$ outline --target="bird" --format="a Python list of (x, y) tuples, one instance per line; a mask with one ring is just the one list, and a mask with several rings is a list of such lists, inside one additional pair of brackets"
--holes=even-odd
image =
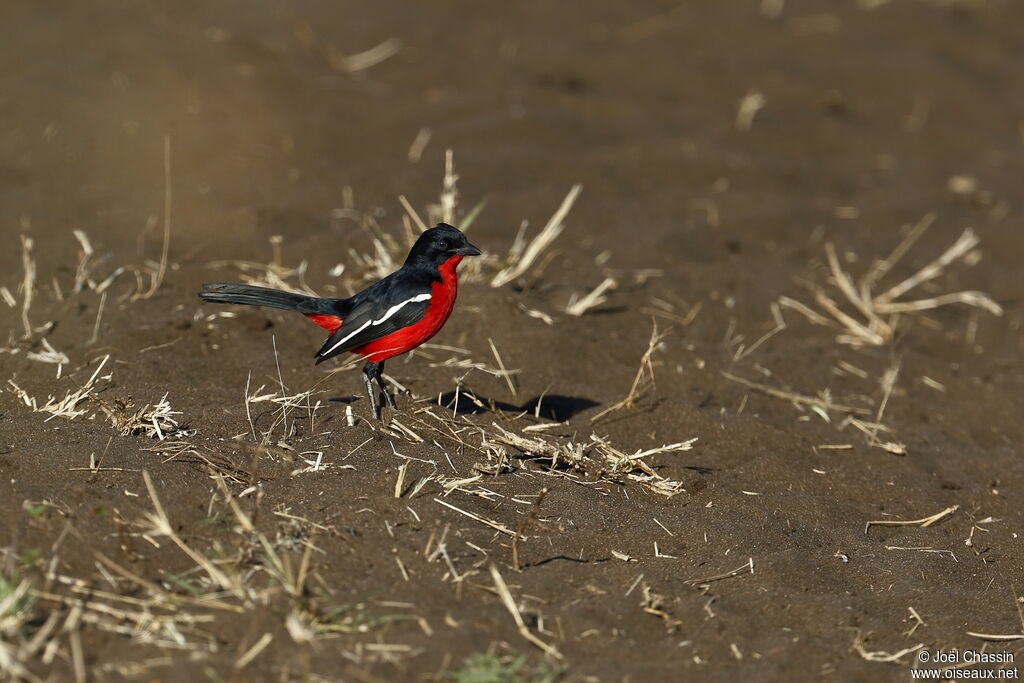
[(481, 251), (469, 242), (460, 230), (444, 222), (419, 234), (401, 268), (348, 298), (322, 298), (264, 287), (233, 283), (206, 283), (198, 296), (204, 302), (261, 306), (299, 312), (331, 334), (315, 355), (316, 365), (348, 351), (366, 359), (362, 373), (373, 417), (381, 422), (381, 405), (374, 394), (372, 383), (376, 382), (389, 406), (397, 410), (397, 404), (381, 379), (385, 361), (409, 351), (424, 343), (440, 331), (452, 313), (458, 290), (457, 266), (466, 256), (480, 256)]

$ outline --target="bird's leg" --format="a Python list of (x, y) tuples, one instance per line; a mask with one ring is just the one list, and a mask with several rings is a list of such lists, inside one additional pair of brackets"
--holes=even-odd
[(379, 380), (379, 363), (367, 362), (362, 369), (367, 395), (369, 400), (372, 414), (375, 419), (381, 421), (381, 410), (374, 394), (372, 379), (376, 376)]
[(384, 364), (384, 360), (376, 364), (377, 365), (376, 380), (384, 397), (388, 404), (393, 410), (397, 410), (398, 407), (394, 397), (386, 386), (382, 376)]

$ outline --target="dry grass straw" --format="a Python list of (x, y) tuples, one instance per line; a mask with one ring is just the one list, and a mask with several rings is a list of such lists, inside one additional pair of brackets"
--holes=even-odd
[(36, 272), (36, 266), (32, 254), (34, 242), (31, 238), (21, 235), (22, 259), (24, 275), (21, 291), (23, 297), (21, 315), (24, 332), (23, 338), (27, 339), (33, 335), (34, 331), (29, 318), (29, 311), (32, 304), (35, 286)]
[(967, 635), (981, 639), (996, 642), (1006, 642), (1011, 641), (1024, 640), (1024, 629), (1022, 632), (1017, 634), (991, 634), (967, 631)]
[[(283, 248), (284, 238), (279, 235), (274, 235), (269, 238), (272, 249), (272, 258), (270, 262), (264, 263), (250, 261), (232, 260), (215, 261), (208, 264), (211, 268), (232, 267), (240, 271), (240, 279), (247, 284), (314, 296), (318, 295), (305, 283), (305, 275), (308, 269), (308, 263), (304, 259), (298, 266), (292, 267), (283, 265)], [(297, 285), (288, 281), (293, 278), (297, 279)]]
[(876, 447), (896, 455), (907, 455), (906, 447), (902, 442), (882, 440), (878, 437), (879, 431), (890, 431), (882, 422), (882, 418), (896, 384), (900, 368), (899, 364), (895, 363), (883, 373), (880, 383), (883, 391), (883, 395), (878, 405), (873, 423), (866, 421), (849, 414), (839, 428), (849, 425), (865, 434), (869, 446)]
[(505, 381), (513, 397), (519, 396), (514, 380), (513, 374), (507, 370), (502, 358), (497, 349), (492, 339), (488, 338), (489, 345), (500, 369), (500, 375)]
[(163, 234), (161, 256), (155, 271), (152, 275), (150, 287), (145, 293), (139, 294), (137, 298), (147, 299), (152, 297), (162, 284), (166, 273), (168, 260), (171, 230), (171, 215), (172, 197), (171, 174), (171, 143), (170, 136), (166, 135), (164, 139), (164, 195)]
[[(263, 384), (250, 395), (246, 390), (246, 411), (251, 433), (253, 439), (265, 445), (275, 441), (274, 433), (280, 426), (282, 429), (279, 440), (289, 439), (292, 435), (287, 419), (288, 411), (297, 411), (305, 408), (312, 425), (316, 413), (321, 406), (319, 401), (314, 405), (311, 398), (324, 392), (315, 388), (289, 395), (282, 381), (280, 391), (266, 393)], [(277, 405), (274, 418), (270, 426), (257, 437), (255, 423), (252, 416), (251, 405), (267, 402)], [(294, 428), (294, 423), (290, 426)]]
[(413, 141), (410, 145), (407, 155), (408, 161), (412, 163), (418, 163), (420, 160), (424, 151), (429, 143), (434, 132), (428, 127), (421, 127)]
[(29, 642), (18, 643), (32, 616), (32, 583), (27, 579), (20, 579), (15, 575), (8, 576), (6, 572), (0, 574), (0, 675), (11, 680), (42, 681), (28, 669), (27, 662), (39, 647)]
[[(495, 377), (501, 378), (508, 384), (515, 386), (513, 378), (522, 371), (519, 368), (510, 370), (504, 367), (494, 367), (467, 357), (461, 358), (451, 357), (442, 361), (429, 363), (429, 367), (434, 368), (449, 368), (479, 371)], [(513, 395), (517, 395), (517, 389), (509, 388)]]
[(261, 638), (241, 656), (236, 661), (232, 667), (234, 671), (241, 671), (253, 661), (270, 643), (274, 638), (269, 632), (264, 634)]
[[(247, 376), (244, 398), (246, 415), (253, 441), (257, 441), (264, 445), (271, 443), (275, 440), (274, 434), (278, 427), (282, 427), (281, 435), (277, 441), (281, 442), (294, 436), (295, 424), (294, 414), (290, 427), (287, 420), (289, 412), (296, 413), (304, 412), (311, 432), (315, 426), (317, 413), (323, 406), (320, 400), (313, 402), (313, 397), (325, 392), (318, 388), (338, 373), (350, 370), (359, 364), (360, 359), (355, 357), (336, 367), (326, 374), (305, 391), (290, 394), (283, 381), (275, 339), (273, 345), (279, 391), (266, 392), (263, 384), (250, 393), (251, 371)], [(278, 405), (274, 418), (269, 427), (258, 435), (252, 412), (252, 404), (266, 403)]]
[(563, 466), (604, 477), (614, 477), (623, 476), (644, 486), (653, 492), (670, 497), (684, 490), (681, 482), (664, 477), (644, 460), (653, 455), (691, 450), (697, 439), (695, 438), (629, 454), (624, 452), (602, 437), (591, 435), (589, 440), (582, 443), (547, 435), (521, 436), (494, 423), (494, 431), (485, 433), (482, 448), (489, 450), (500, 459), (508, 454), (500, 446), (510, 446), (529, 456), (550, 459), (550, 468), (555, 469)]
[(632, 408), (636, 400), (641, 397), (646, 390), (655, 384), (655, 375), (652, 360), (652, 355), (666, 336), (670, 333), (671, 329), (659, 334), (656, 320), (652, 320), (652, 330), (647, 347), (640, 360), (639, 366), (628, 393), (625, 398), (591, 417), (591, 423), (595, 422), (605, 415), (624, 408)]
[[(1016, 586), (1011, 584), (1010, 588), (1012, 601), (1016, 609), (1021, 626), (1020, 632), (1016, 634), (997, 634), (967, 631), (967, 635), (989, 641), (998, 642), (1004, 642), (1020, 640), (1024, 640), (1024, 596), (1018, 596)], [(1, 615), (3, 610), (0, 610)]]
[(11, 379), (8, 380), (9, 390), (20, 398), (25, 405), (35, 411), (49, 414), (45, 421), (58, 417), (71, 420), (93, 413), (93, 409), (82, 405), (88, 400), (93, 402), (108, 418), (115, 429), (123, 436), (141, 435), (162, 440), (173, 436), (177, 437), (191, 435), (175, 418), (182, 413), (173, 409), (166, 394), (156, 404), (147, 404), (135, 411), (130, 410), (131, 402), (109, 401), (99, 394), (99, 381), (111, 381), (113, 372), (100, 376), (110, 358), (108, 353), (102, 359), (88, 380), (75, 390), (68, 390), (63, 398), (59, 399), (51, 395), (43, 405)]
[(305, 48), (325, 62), (330, 68), (342, 73), (356, 75), (393, 57), (401, 51), (403, 44), (399, 38), (391, 37), (361, 52), (347, 55), (333, 46), (320, 40), (311, 25), (303, 20), (292, 20), (292, 34)]
[(755, 91), (749, 91), (741, 99), (738, 106), (734, 125), (737, 130), (744, 132), (751, 130), (755, 118), (758, 112), (766, 106), (766, 99), (762, 93)]
[(44, 336), (39, 341), (44, 350), (30, 352), (25, 355), (29, 359), (45, 363), (61, 365), (69, 363), (70, 361), (67, 355), (56, 350)]
[(685, 583), (692, 586), (704, 586), (711, 583), (747, 574), (754, 574), (754, 562), (752, 556), (748, 562), (735, 569), (722, 573), (703, 578), (686, 580)]
[(923, 642), (914, 646), (901, 649), (894, 652), (890, 652), (879, 650), (867, 650), (865, 646), (865, 641), (859, 629), (854, 638), (852, 645), (852, 649), (864, 660), (874, 662), (899, 664), (904, 657), (921, 649), (925, 646)]
[[(787, 401), (799, 408), (807, 408), (827, 422), (832, 423), (832, 413), (839, 413), (845, 415), (844, 419), (836, 426), (840, 429), (850, 426), (863, 433), (869, 446), (880, 448), (892, 454), (903, 455), (907, 454), (906, 447), (902, 442), (879, 439), (879, 431), (891, 431), (881, 420), (893, 390), (899, 366), (894, 366), (885, 372), (882, 379), (883, 395), (875, 412), (875, 417), (873, 421), (861, 418), (872, 415), (872, 411), (866, 407), (856, 406), (835, 402), (829, 390), (825, 389), (812, 396), (774, 387), (746, 379), (727, 372), (722, 373), (725, 378), (775, 398)], [(823, 445), (816, 448), (832, 449), (853, 447), (845, 444), (840, 446)]]
[(81, 292), (86, 286), (89, 280), (90, 270), (89, 263), (95, 251), (85, 231), (80, 229), (74, 229), (73, 234), (81, 247), (73, 285), (72, 291), (76, 293)]
[[(106, 300), (105, 295), (110, 286), (124, 273), (129, 272), (135, 275), (136, 283), (135, 290), (128, 298), (132, 301), (151, 298), (163, 283), (168, 267), (171, 227), (171, 215), (172, 199), (170, 155), (170, 136), (164, 136), (164, 186), (163, 233), (160, 260), (155, 263), (148, 261), (142, 266), (129, 265), (117, 267), (99, 282), (93, 278), (93, 271), (97, 264), (96, 252), (87, 234), (81, 228), (71, 231), (80, 246), (78, 259), (71, 288), (73, 295), (89, 290), (102, 295), (91, 342), (95, 343), (98, 337), (99, 323)], [(32, 255), (34, 243), (32, 238), (21, 235), (21, 242), (24, 277), (20, 289), (22, 296), (21, 320), (24, 331), (23, 339), (28, 339), (41, 330), (46, 329), (54, 323), (34, 329), (30, 321), (29, 312), (35, 299), (36, 289), (36, 265)], [(58, 279), (53, 277), (54, 296), (59, 300), (64, 298)], [(13, 298), (7, 289), (3, 287), (4, 299), (10, 305)], [(157, 220), (154, 216), (146, 229), (154, 226)], [(144, 276), (149, 276), (149, 284), (145, 284)]]
[(576, 184), (570, 190), (558, 208), (541, 231), (521, 252), (515, 249), (509, 255), (508, 263), (491, 279), (491, 287), (500, 287), (513, 281), (525, 274), (534, 264), (538, 258), (564, 230), (564, 221), (582, 189), (582, 185)]
[(669, 634), (674, 633), (683, 625), (682, 621), (672, 616), (666, 609), (669, 603), (669, 599), (664, 595), (654, 592), (649, 585), (645, 583), (641, 588), (642, 598), (640, 604), (642, 610), (646, 613), (661, 618), (664, 622), (666, 630)]
[(100, 297), (100, 301), (97, 310), (97, 314), (91, 336), (88, 343), (91, 345), (96, 344), (99, 338), (100, 326), (107, 298), (107, 292), (103, 292)]
[(504, 525), (471, 512), (467, 511), (438, 498), (433, 498), (434, 502), (487, 526), (503, 534), (516, 538), (518, 533)]
[[(860, 347), (889, 345), (894, 343), (899, 317), (955, 303), (962, 303), (1000, 316), (1003, 309), (987, 295), (976, 291), (964, 291), (908, 300), (904, 299), (921, 285), (936, 280), (959, 259), (971, 264), (977, 261), (975, 249), (980, 241), (972, 229), (966, 229), (959, 238), (936, 258), (904, 279), (887, 286), (882, 284), (894, 269), (919, 241), (934, 220), (934, 214), (928, 214), (913, 227), (887, 258), (875, 261), (863, 276), (856, 280), (844, 270), (834, 246), (830, 243), (825, 245), (825, 254), (831, 277), (830, 284), (841, 296), (830, 295), (823, 286), (814, 288), (815, 308), (788, 297), (782, 297), (771, 307), (776, 326), (748, 348), (740, 347), (734, 354), (733, 361), (742, 360), (769, 339), (787, 327), (779, 309), (785, 307), (798, 312), (814, 324), (838, 328), (837, 343)], [(722, 374), (728, 379), (771, 396), (792, 402), (795, 406), (808, 408), (830, 423), (832, 411), (847, 414), (838, 427), (850, 426), (864, 434), (869, 445), (897, 455), (906, 455), (906, 446), (898, 441), (880, 438), (880, 432), (889, 431), (882, 421), (901, 369), (897, 361), (881, 377), (882, 398), (874, 410), (834, 402), (829, 391), (824, 390), (812, 396), (781, 389), (748, 380), (727, 372)], [(866, 378), (866, 373), (846, 364), (845, 369), (858, 377)], [(874, 411), (874, 420), (864, 419)], [(845, 300), (845, 308), (837, 300)]]
[(458, 194), (457, 185), (458, 177), (454, 171), (453, 150), (447, 149), (445, 155), (445, 173), (443, 178), (442, 189), (440, 196), (440, 221), (449, 224), (454, 224), (455, 220), (455, 213), (458, 202)]
[(934, 214), (928, 214), (911, 229), (907, 236), (888, 257), (873, 264), (857, 282), (840, 265), (834, 246), (830, 242), (824, 247), (831, 276), (831, 284), (854, 310), (846, 310), (820, 286), (814, 289), (814, 298), (820, 312), (789, 297), (780, 297), (779, 304), (799, 312), (813, 323), (837, 327), (842, 331), (837, 337), (838, 343), (856, 346), (879, 346), (893, 343), (899, 314), (910, 314), (958, 303), (985, 310), (995, 315), (1002, 315), (1003, 309), (989, 295), (976, 291), (962, 291), (911, 300), (899, 300), (921, 285), (940, 277), (955, 261), (962, 260), (981, 242), (973, 230), (967, 228), (956, 241), (936, 258), (911, 275), (876, 294), (884, 279), (919, 240), (934, 220)]
[[(101, 372), (110, 358), (108, 353), (102, 360), (88, 381), (76, 390), (69, 390), (62, 399), (58, 399), (51, 395), (44, 404), (40, 406), (35, 397), (31, 396), (11, 379), (7, 381), (13, 392), (30, 408), (35, 412), (43, 412), (51, 415), (44, 421), (48, 421), (54, 417), (61, 417), (67, 419), (73, 419), (90, 413), (89, 409), (79, 407), (87, 399), (91, 397)], [(110, 379), (109, 373), (105, 379)]]
[(593, 308), (606, 302), (607, 298), (604, 293), (617, 287), (617, 282), (614, 278), (608, 277), (603, 280), (600, 284), (587, 294), (580, 296), (574, 293), (565, 307), (565, 312), (573, 316), (580, 317)]
[(168, 401), (166, 393), (156, 404), (147, 404), (133, 412), (128, 412), (128, 406), (112, 405), (98, 395), (92, 394), (91, 398), (97, 402), (103, 412), (107, 415), (115, 429), (123, 436), (142, 435), (162, 441), (172, 437), (188, 436), (194, 433), (186, 430), (174, 416), (183, 414), (179, 411), (175, 411)]
[(869, 415), (871, 411), (865, 408), (835, 403), (827, 392), (823, 392), (816, 396), (810, 396), (773, 387), (764, 384), (751, 381), (724, 371), (723, 376), (730, 380), (761, 392), (773, 397), (789, 401), (799, 406), (806, 406), (825, 416), (829, 422), (828, 413), (832, 411), (851, 414), (860, 414)]
[(878, 520), (868, 521), (865, 525), (865, 534), (867, 534), (871, 526), (911, 526), (928, 527), (942, 520), (956, 512), (960, 506), (958, 505), (953, 505), (935, 514), (920, 519), (912, 520)]
[(143, 478), (154, 508), (154, 513), (146, 513), (146, 517), (152, 526), (152, 534), (166, 536), (197, 564), (203, 569), (215, 586), (222, 590), (233, 591), (235, 584), (226, 575), (201, 553), (193, 549), (182, 540), (175, 531), (157, 495), (148, 471), (143, 471)]
[(776, 302), (771, 302), (770, 308), (775, 324), (773, 328), (764, 334), (748, 347), (743, 344), (739, 344), (733, 356), (733, 361), (737, 362), (742, 360), (751, 354), (763, 345), (767, 341), (787, 328), (786, 322), (782, 316), (780, 305)]
[(343, 57), (336, 64), (341, 70), (354, 73), (368, 69), (398, 54), (402, 47), (402, 42), (397, 38), (391, 37), (364, 51)]
[(541, 505), (549, 492), (549, 488), (542, 488), (525, 516), (517, 527), (515, 533), (511, 546), (511, 552), (513, 565), (517, 571), (522, 571), (522, 566), (520, 560), (518, 551), (520, 539), (524, 539), (526, 530), (535, 519)]
[(425, 223), (416, 210), (406, 197), (403, 195), (399, 195), (398, 199), (409, 216), (416, 224), (421, 233), (429, 229), (429, 226)]
[[(473, 465), (475, 470), (495, 476), (505, 471), (508, 464), (514, 459), (542, 461), (548, 473), (558, 476), (569, 470), (574, 480), (582, 474), (606, 481), (632, 481), (655, 493), (669, 497), (684, 491), (682, 482), (663, 476), (647, 460), (656, 455), (692, 450), (695, 438), (647, 449), (623, 450), (604, 437), (593, 434), (585, 440), (548, 433), (548, 429), (559, 427), (554, 423), (524, 424), (521, 429), (513, 431), (513, 423), (526, 417), (526, 413), (510, 416), (476, 398), (470, 390), (462, 386), (453, 400), (472, 403), (481, 411), (490, 413), (502, 421), (488, 425), (471, 421), (457, 412), (438, 411), (428, 405), (415, 410), (409, 417), (417, 431), (415, 440), (429, 440), (441, 447), (437, 439), (448, 442), (458, 451), (476, 453), (486, 457), (490, 463)], [(470, 517), (507, 535), (515, 537), (514, 532), (506, 525), (456, 509), (459, 513)], [(478, 481), (478, 473), (470, 477), (453, 480), (453, 486), (460, 486)], [(429, 438), (425, 439), (420, 435), (427, 433)]]
[(543, 651), (548, 655), (558, 659), (562, 659), (562, 655), (555, 647), (544, 642), (527, 627), (520, 610), (508, 587), (496, 566), (492, 563), (489, 568), (496, 590), (503, 604), (512, 616), (518, 631), (529, 642)]

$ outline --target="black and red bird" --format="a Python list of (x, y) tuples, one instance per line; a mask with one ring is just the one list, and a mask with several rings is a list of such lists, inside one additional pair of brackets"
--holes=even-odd
[(205, 302), (263, 306), (298, 311), (332, 334), (315, 355), (317, 364), (345, 352), (358, 354), (367, 360), (362, 370), (373, 416), (380, 421), (380, 406), (374, 395), (372, 381), (376, 381), (389, 405), (396, 408), (394, 399), (386, 388), (381, 377), (385, 360), (409, 351), (430, 339), (442, 328), (452, 312), (457, 293), (457, 267), (464, 257), (480, 255), (480, 250), (468, 242), (464, 234), (452, 226), (442, 223), (420, 235), (400, 269), (349, 298), (321, 298), (250, 285), (227, 283), (204, 284), (199, 296)]

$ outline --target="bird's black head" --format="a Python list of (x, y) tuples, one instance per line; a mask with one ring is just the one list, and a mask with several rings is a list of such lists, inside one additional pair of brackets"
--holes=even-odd
[(453, 226), (442, 223), (422, 233), (412, 248), (405, 264), (416, 264), (437, 267), (454, 257), (474, 256), (482, 254), (480, 250), (468, 242), (464, 234)]

